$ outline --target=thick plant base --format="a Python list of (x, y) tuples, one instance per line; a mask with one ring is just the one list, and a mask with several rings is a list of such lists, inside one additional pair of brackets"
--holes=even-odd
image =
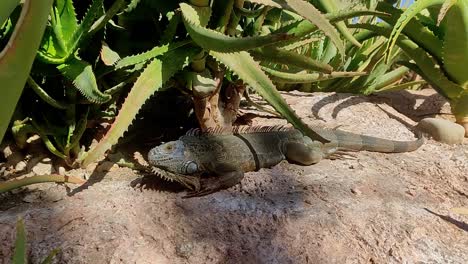
[(456, 122), (464, 127), (465, 131), (465, 137), (468, 137), (468, 116), (456, 116)]

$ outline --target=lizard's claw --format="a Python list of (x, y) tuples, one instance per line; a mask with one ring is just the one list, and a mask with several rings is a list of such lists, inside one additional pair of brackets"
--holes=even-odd
[(183, 198), (199, 197), (214, 193), (224, 189), (227, 189), (236, 185), (240, 183), (244, 175), (242, 171), (230, 171), (214, 177), (204, 178), (200, 179), (200, 188), (187, 193)]
[(201, 179), (200, 182), (200, 187), (197, 189), (190, 191), (184, 196), (181, 198), (188, 198), (205, 196), (214, 193), (223, 189), (226, 189), (219, 186), (218, 181), (211, 179), (211, 181), (208, 177), (207, 179)]
[(357, 156), (350, 152), (356, 152), (355, 150), (341, 149), (330, 154), (327, 158), (333, 160), (338, 159), (343, 160), (347, 159), (352, 160), (357, 159)]

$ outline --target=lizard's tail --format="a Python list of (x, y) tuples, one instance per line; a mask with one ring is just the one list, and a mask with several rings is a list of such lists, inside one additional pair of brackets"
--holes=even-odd
[(398, 141), (385, 139), (369, 136), (356, 134), (343, 131), (339, 130), (334, 130), (333, 135), (336, 139), (338, 143), (338, 147), (344, 149), (357, 150), (355, 151), (364, 150), (376, 152), (393, 153), (409, 152), (417, 149), (423, 144), (425, 140), (421, 132), (416, 132), (417, 139), (413, 141)]

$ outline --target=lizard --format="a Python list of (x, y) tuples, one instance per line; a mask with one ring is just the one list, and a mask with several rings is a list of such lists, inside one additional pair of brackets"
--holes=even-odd
[[(339, 159), (344, 157), (351, 151), (358, 151), (362, 150), (386, 153), (397, 153), (413, 151), (419, 148), (424, 142), (424, 138), (419, 132), (415, 141), (398, 141), (358, 134), (336, 129), (313, 128), (317, 133), (329, 141), (328, 143), (321, 143), (303, 135), (298, 129), (281, 126), (261, 126), (259, 127), (234, 127), (228, 130), (220, 128), (210, 129), (204, 133), (197, 129), (191, 130), (177, 140), (168, 142), (152, 148), (148, 153), (148, 161), (154, 173), (170, 180), (178, 182), (193, 190), (184, 197), (204, 196), (236, 185), (242, 181), (245, 172), (257, 171), (261, 168), (270, 168), (285, 159), (290, 163), (306, 166), (317, 163), (323, 159)], [(214, 177), (201, 177), (204, 173)]]

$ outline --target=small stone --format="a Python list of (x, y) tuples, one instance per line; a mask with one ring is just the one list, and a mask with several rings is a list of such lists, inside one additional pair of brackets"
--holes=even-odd
[(32, 169), (32, 171), (37, 175), (43, 175), (52, 174), (53, 172), (53, 165), (50, 163), (38, 162)]
[(360, 195), (363, 193), (357, 188), (355, 187), (351, 189), (351, 192), (356, 195)]
[(423, 132), (428, 134), (434, 138), (434, 140), (445, 143), (450, 144), (459, 144), (463, 142), (465, 134), (465, 130), (463, 126), (452, 122), (448, 120), (436, 118), (426, 118), (421, 120), (417, 126), (417, 128)]
[(21, 161), (17, 163), (15, 167), (15, 171), (17, 171), (17, 172), (25, 170), (27, 166), (27, 163), (25, 161)]
[(63, 166), (59, 166), (58, 170), (58, 174), (63, 175), (65, 175), (66, 171), (66, 170)]
[(189, 242), (184, 242), (186, 243), (181, 243), (177, 245), (176, 246), (176, 253), (179, 257), (188, 258), (191, 254), (193, 250), (193, 244)]
[(2, 151), (5, 158), (7, 158), (14, 153), (14, 152), (11, 147), (10, 145), (7, 145), (3, 147)]

